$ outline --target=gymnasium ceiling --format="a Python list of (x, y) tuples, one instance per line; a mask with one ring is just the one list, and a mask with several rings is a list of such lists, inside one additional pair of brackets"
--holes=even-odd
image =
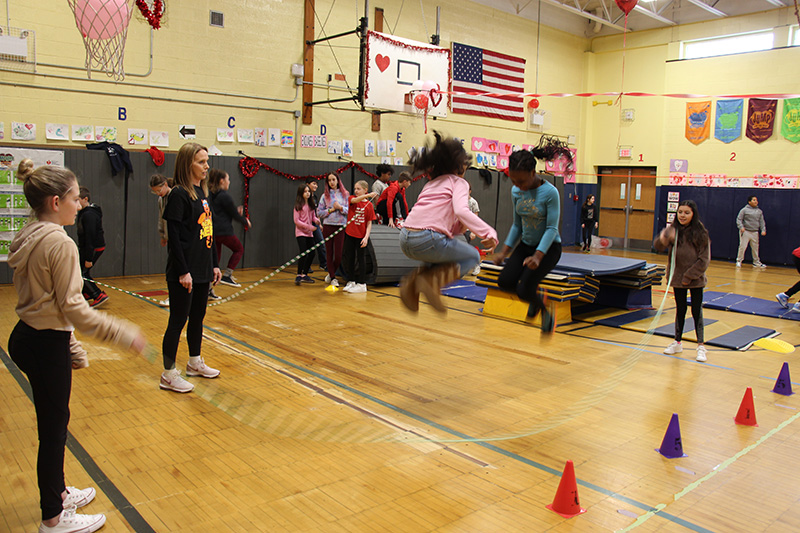
[[(578, 36), (589, 37), (622, 33), (625, 22), (623, 13), (613, 0), (471, 0), (475, 2), (535, 21), (541, 9), (541, 23)], [(637, 5), (628, 17), (628, 28), (633, 31), (659, 28), (718, 19), (726, 17), (741, 16), (783, 7), (794, 7), (794, 0), (639, 0)]]

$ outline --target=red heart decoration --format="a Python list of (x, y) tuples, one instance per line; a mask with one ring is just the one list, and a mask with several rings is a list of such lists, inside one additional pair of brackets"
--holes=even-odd
[(390, 58), (379, 54), (375, 58), (376, 64), (381, 72), (384, 72), (388, 67), (390, 63)]
[(637, 4), (639, 0), (616, 0), (616, 3), (621, 10), (627, 15), (632, 11)]
[(442, 99), (442, 95), (438, 92), (438, 83), (437, 85), (437, 89), (431, 89), (429, 92), (431, 101), (433, 105), (432, 107), (434, 107), (438, 106)]
[(136, 4), (142, 14), (146, 19), (153, 29), (159, 29), (161, 19), (164, 13), (164, 7), (163, 0), (154, 0), (152, 11), (144, 0), (136, 0)]

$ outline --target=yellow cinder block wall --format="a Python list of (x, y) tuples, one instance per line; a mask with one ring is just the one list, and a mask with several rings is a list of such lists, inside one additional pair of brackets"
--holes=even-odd
[[(28, 144), (78, 148), (84, 143), (45, 140), (45, 123), (86, 124), (118, 127), (118, 142), (125, 146), (128, 127), (169, 132), (170, 150), (175, 152), (183, 142), (177, 133), (181, 125), (191, 124), (197, 127), (197, 141), (207, 145), (215, 144), (226, 155), (235, 155), (238, 149), (256, 157), (337, 160), (323, 149), (260, 147), (250, 144), (216, 142), (216, 128), (227, 128), (231, 116), (237, 128), (278, 128), (295, 130), (296, 135), (319, 134), (324, 124), (329, 139), (353, 139), (355, 161), (377, 163), (377, 158), (364, 156), (364, 139), (403, 140), (397, 145), (399, 154), (426, 141), (421, 120), (413, 115), (383, 114), (380, 133), (371, 131), (371, 115), (346, 102), (314, 107), (312, 125), (303, 125), (293, 114), (302, 110), (302, 98), (289, 71), (292, 63), (303, 63), (304, 2), (300, 0), (231, 0), (224, 2), (168, 0), (162, 28), (153, 32), (153, 68), (148, 75), (150, 28), (135, 7), (125, 46), (125, 81), (113, 84), (103, 73), (93, 73), (90, 81), (82, 68), (86, 54), (67, 1), (32, 2), (9, 0), (11, 26), (35, 30), (39, 65), (37, 74), (0, 71), (0, 122), (5, 122), (5, 144), (11, 144), (11, 121), (37, 123), (37, 140)], [(536, 89), (536, 23), (473, 3), (454, 0), (370, 3), (370, 24), (375, 6), (385, 9), (384, 31), (426, 43), (435, 30), (436, 6), (441, 6), (441, 45), (448, 46), (455, 41), (526, 58), (526, 89)], [(541, 26), (540, 37), (538, 92), (580, 92), (585, 85), (584, 55), (590, 40)], [(540, 136), (524, 124), (451, 114), (447, 118), (429, 122), (429, 126), (467, 140), (474, 136), (490, 137), (517, 144), (535, 144)], [(358, 85), (358, 38), (354, 35), (316, 45), (313, 81), (326, 84), (328, 75), (343, 71), (351, 88)], [(575, 135), (580, 149), (584, 109), (577, 98), (542, 98), (541, 107), (549, 116), (548, 133), (564, 136)], [(355, 28), (364, 8), (316, 0), (316, 36), (339, 34)], [(315, 88), (314, 100), (345, 97), (345, 92)], [(209, 13), (211, 9), (225, 13), (224, 28), (209, 27)], [(127, 120), (119, 120), (119, 107), (125, 107)], [(53, 65), (79, 67), (70, 70)]]

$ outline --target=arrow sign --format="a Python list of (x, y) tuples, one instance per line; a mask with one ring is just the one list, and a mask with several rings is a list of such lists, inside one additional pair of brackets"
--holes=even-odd
[(179, 134), (182, 139), (192, 139), (196, 138), (196, 130), (195, 125), (182, 125), (179, 130)]

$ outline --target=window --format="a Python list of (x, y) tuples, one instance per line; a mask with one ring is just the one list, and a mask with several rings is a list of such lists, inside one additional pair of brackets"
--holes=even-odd
[(800, 46), (800, 26), (795, 25), (790, 28), (790, 32), (789, 43), (790, 46)]
[[(693, 59), (773, 49), (774, 33), (770, 31), (758, 32), (683, 42), (683, 59)], [(792, 38), (797, 42), (799, 37), (796, 35)]]

